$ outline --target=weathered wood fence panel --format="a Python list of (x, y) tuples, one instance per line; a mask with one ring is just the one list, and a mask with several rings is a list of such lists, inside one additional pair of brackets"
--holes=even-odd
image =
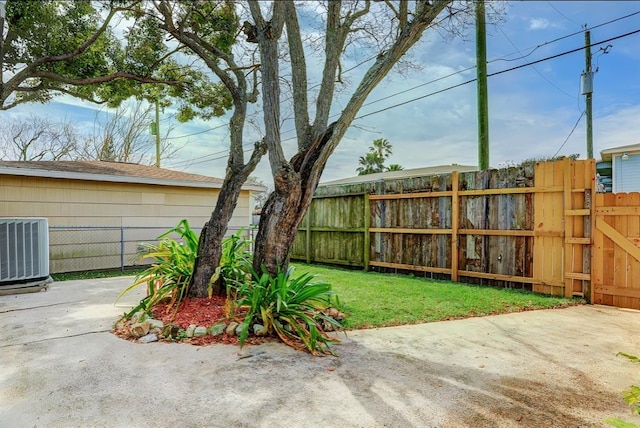
[[(532, 284), (532, 247), (533, 207), (531, 195), (534, 191), (533, 166), (460, 174), (459, 189), (454, 196), (460, 201), (458, 238), (459, 254), (459, 264), (452, 264), (462, 282), (489, 283), (495, 285)], [(531, 285), (521, 285), (530, 289)]]
[(414, 271), (464, 282), (522, 287), (546, 294), (583, 297), (595, 303), (640, 309), (640, 193), (618, 194), (595, 194), (595, 160), (565, 161), (541, 163), (527, 167), (406, 179), (393, 181), (320, 188), (298, 234), (292, 258), (301, 260), (358, 266), (367, 269)]
[(364, 267), (364, 244), (365, 194), (314, 199), (295, 240), (291, 258), (324, 263), (340, 264)]
[(640, 193), (620, 193), (616, 194), (595, 194), (595, 214), (596, 220), (594, 233), (593, 260), (593, 302), (603, 304), (629, 308), (640, 309)]
[(501, 285), (514, 285), (530, 289), (533, 282), (533, 166), (519, 168), (423, 177), (319, 189), (299, 232), (294, 247), (292, 258), (313, 262), (323, 262), (360, 266), (366, 269), (418, 271), (468, 282)]

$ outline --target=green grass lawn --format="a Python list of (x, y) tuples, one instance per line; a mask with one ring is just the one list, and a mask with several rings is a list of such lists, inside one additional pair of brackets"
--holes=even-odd
[(403, 275), (386, 274), (349, 270), (296, 263), (294, 277), (305, 272), (309, 272), (317, 275), (317, 279), (330, 283), (340, 299), (341, 310), (348, 315), (344, 322), (346, 328), (352, 329), (411, 324), (536, 309), (564, 307), (584, 303), (583, 300), (554, 297), (518, 290), (468, 285), (446, 281), (431, 280)]
[(62, 273), (55, 273), (50, 275), (54, 281), (82, 280), (85, 279), (103, 278), (123, 276), (135, 276), (142, 272), (145, 268), (138, 267), (134, 268), (127, 268), (123, 271), (119, 269), (110, 269), (104, 270), (86, 271)]

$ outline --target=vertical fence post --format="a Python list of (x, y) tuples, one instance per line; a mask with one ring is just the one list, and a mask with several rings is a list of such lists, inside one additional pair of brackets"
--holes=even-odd
[(563, 295), (568, 298), (572, 297), (573, 286), (574, 280), (567, 275), (567, 273), (573, 272), (573, 245), (566, 240), (574, 237), (574, 217), (568, 216), (568, 211), (573, 210), (573, 194), (572, 192), (574, 179), (572, 174), (576, 171), (569, 158), (565, 158), (563, 162), (563, 198), (564, 202), (563, 207), (562, 236), (564, 259), (562, 274), (564, 285), (564, 290)]
[(305, 241), (306, 263), (311, 263), (311, 218), (313, 199), (307, 211), (306, 218), (306, 239)]
[(458, 171), (453, 171), (451, 176), (452, 180), (451, 209), (451, 226), (452, 230), (451, 239), (451, 281), (458, 281), (459, 257), (458, 252), (458, 246), (459, 214), (459, 197), (458, 193), (459, 183), (459, 175)]
[(364, 193), (363, 224), (364, 233), (363, 242), (363, 267), (365, 271), (369, 271), (370, 253), (370, 235), (369, 231), (370, 225), (370, 210), (369, 193)]
[(591, 189), (585, 189), (585, 197), (584, 208), (590, 209), (590, 215), (585, 217), (584, 226), (584, 237), (589, 239), (589, 245), (583, 246), (583, 273), (589, 273), (590, 279), (584, 282), (583, 291), (587, 303), (593, 303), (593, 276), (592, 272), (593, 258), (592, 260), (594, 249), (591, 247), (594, 245), (593, 232), (595, 228), (595, 208), (596, 182), (596, 164), (594, 159), (590, 158), (587, 162), (586, 169), (588, 175), (585, 178), (586, 183), (591, 183)]
[(121, 272), (124, 272), (124, 252), (125, 248), (124, 241), (124, 226), (120, 225), (120, 264)]

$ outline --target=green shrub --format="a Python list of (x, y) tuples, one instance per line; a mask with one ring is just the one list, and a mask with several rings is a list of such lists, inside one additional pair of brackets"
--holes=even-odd
[(322, 327), (325, 322), (337, 329), (343, 328), (338, 322), (322, 312), (330, 307), (335, 294), (331, 291), (331, 287), (327, 282), (313, 281), (314, 276), (308, 273), (292, 279), (293, 266), (286, 272), (279, 272), (274, 278), (263, 268), (262, 275), (252, 270), (253, 280), (245, 283), (237, 283), (236, 290), (238, 297), (236, 305), (247, 309), (239, 339), (242, 347), (248, 336), (250, 327), (255, 323), (263, 325), (267, 334), (275, 334), (284, 342), (295, 349), (308, 351), (314, 355), (325, 354), (335, 355), (329, 345), (339, 343), (337, 339), (330, 337)]
[[(634, 413), (640, 415), (640, 386), (632, 385), (629, 389), (623, 392), (623, 399), (632, 409)], [(621, 356), (626, 358), (635, 363), (640, 363), (640, 359), (639, 357), (622, 352), (620, 352), (616, 355)]]
[[(118, 295), (117, 301), (124, 295), (142, 284), (147, 284), (147, 296), (141, 300), (139, 304), (124, 315), (127, 319), (137, 312), (141, 311), (146, 314), (150, 314), (152, 307), (161, 302), (167, 301), (169, 310), (176, 310), (181, 302), (187, 295), (188, 288), (193, 272), (198, 250), (198, 235), (191, 229), (187, 220), (183, 219), (176, 227), (164, 233), (158, 237), (159, 245), (144, 244), (146, 250), (141, 258), (155, 258), (154, 264), (136, 276), (134, 283)], [(239, 230), (236, 234), (224, 239), (222, 243), (221, 260), (209, 285), (209, 297), (211, 297), (212, 286), (215, 281), (220, 280), (227, 284), (237, 281), (245, 281), (250, 278), (252, 256), (249, 250), (250, 242), (243, 237), (243, 230)], [(173, 233), (179, 235), (185, 243), (179, 242), (167, 236)]]
[[(193, 271), (198, 248), (198, 235), (191, 229), (187, 220), (183, 218), (176, 227), (164, 233), (158, 237), (159, 245), (145, 244), (147, 250), (141, 258), (152, 258), (156, 260), (152, 265), (137, 276), (133, 284), (127, 288), (117, 297), (116, 302), (125, 294), (142, 284), (147, 284), (147, 296), (143, 298), (137, 306), (124, 315), (128, 320), (134, 313), (141, 311), (148, 315), (153, 306), (163, 301), (168, 301), (168, 308), (176, 309), (187, 294), (187, 290)], [(183, 239), (184, 243), (179, 242), (167, 236), (175, 232)]]

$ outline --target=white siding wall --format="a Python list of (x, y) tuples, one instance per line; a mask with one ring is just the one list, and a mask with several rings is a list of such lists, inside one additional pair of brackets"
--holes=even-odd
[(616, 155), (613, 159), (613, 192), (640, 192), (640, 154), (630, 154), (628, 159), (624, 160), (622, 159), (621, 155)]

